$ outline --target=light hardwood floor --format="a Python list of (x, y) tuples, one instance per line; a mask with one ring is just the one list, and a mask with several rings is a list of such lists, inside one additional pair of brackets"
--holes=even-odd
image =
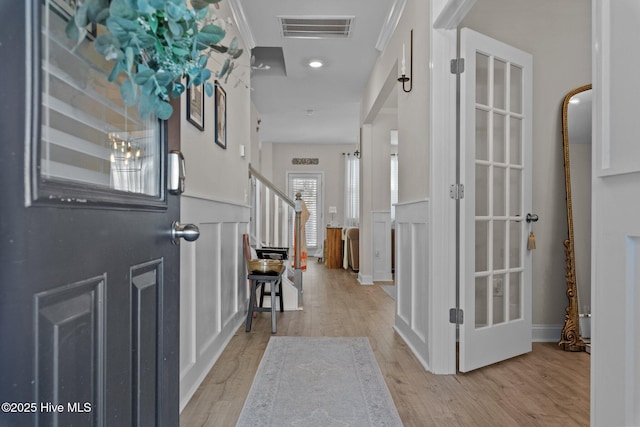
[[(555, 343), (534, 343), (531, 353), (469, 373), (453, 375), (433, 375), (426, 371), (393, 329), (394, 315), (394, 301), (378, 286), (360, 286), (355, 275), (340, 269), (330, 270), (310, 259), (308, 272), (304, 273), (304, 311), (277, 313), (277, 335), (292, 336), (367, 336), (369, 340), (401, 418), (405, 426), (589, 426), (590, 356), (586, 353), (563, 352)], [(252, 331), (247, 334), (241, 326), (180, 416), (180, 426), (235, 426), (270, 335), (270, 313), (260, 313), (253, 323)]]

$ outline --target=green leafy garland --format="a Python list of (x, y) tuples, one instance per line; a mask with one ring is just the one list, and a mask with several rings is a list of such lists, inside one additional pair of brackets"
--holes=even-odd
[(179, 80), (187, 77), (187, 86), (203, 85), (208, 96), (213, 95), (213, 85), (208, 81), (212, 73), (206, 66), (212, 51), (227, 55), (221, 70), (215, 73), (218, 79), (234, 70), (234, 62), (242, 53), (235, 36), (228, 47), (220, 44), (225, 36), (224, 28), (206, 21), (210, 4), (218, 3), (222, 0), (190, 0), (193, 9), (188, 8), (185, 0), (85, 0), (76, 7), (75, 14), (66, 27), (66, 36), (80, 44), (87, 34), (87, 26), (93, 24), (106, 26), (107, 32), (98, 36), (94, 42), (95, 49), (108, 60), (116, 62), (108, 78), (111, 82), (119, 80), (121, 97), (126, 106), (137, 105), (141, 118), (147, 118), (153, 113), (157, 117), (166, 121), (174, 111), (169, 102), (170, 97), (177, 98), (187, 89)]

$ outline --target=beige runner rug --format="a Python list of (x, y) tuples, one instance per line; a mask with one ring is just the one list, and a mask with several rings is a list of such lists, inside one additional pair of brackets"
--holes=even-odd
[(361, 426), (403, 426), (367, 338), (271, 337), (260, 364), (237, 424), (241, 427), (254, 426), (296, 426), (300, 427)]

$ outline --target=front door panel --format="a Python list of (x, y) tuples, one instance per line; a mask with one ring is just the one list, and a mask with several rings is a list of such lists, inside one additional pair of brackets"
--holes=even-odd
[(0, 55), (7, 78), (0, 81), (0, 94), (5, 101), (0, 109), (1, 146), (0, 161), (0, 181), (6, 186), (0, 206), (0, 401), (14, 403), (0, 413), (0, 426), (56, 425), (107, 426), (178, 425), (178, 393), (179, 249), (169, 240), (172, 222), (179, 219), (179, 198), (166, 192), (167, 123), (139, 121), (134, 111), (123, 109), (116, 87), (108, 86), (104, 77), (104, 65), (91, 62), (93, 46), (69, 46), (60, 27), (70, 15), (66, 14), (66, 0), (32, 0), (24, 2), (2, 2), (0, 13), (9, 19), (0, 29)]

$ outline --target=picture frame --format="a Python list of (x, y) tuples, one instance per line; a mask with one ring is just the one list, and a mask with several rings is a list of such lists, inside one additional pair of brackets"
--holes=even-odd
[(215, 143), (225, 149), (227, 148), (227, 126), (226, 103), (226, 93), (218, 81), (216, 81), (214, 86), (215, 112)]
[(205, 94), (204, 87), (201, 85), (197, 86), (193, 85), (187, 88), (187, 109), (186, 107), (187, 120), (193, 125), (201, 131), (204, 131), (205, 125)]

